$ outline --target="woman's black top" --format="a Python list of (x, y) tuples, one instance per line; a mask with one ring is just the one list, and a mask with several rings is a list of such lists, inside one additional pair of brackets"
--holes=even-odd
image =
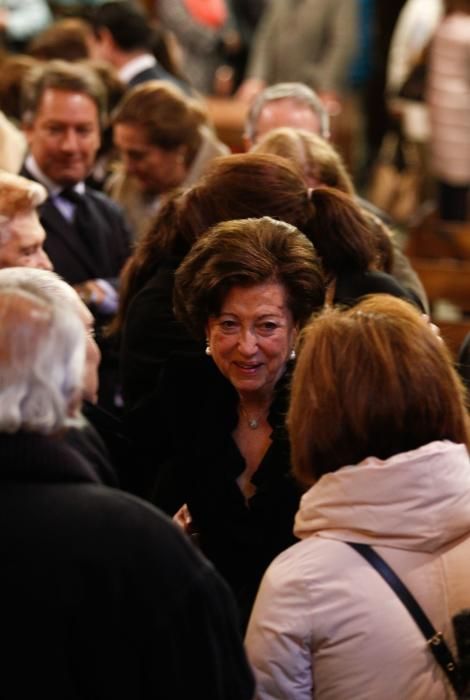
[(162, 372), (157, 392), (133, 411), (132, 422), (134, 433), (142, 449), (152, 456), (145, 464), (148, 471), (143, 480), (147, 492), (143, 494), (171, 516), (186, 502), (191, 512), (199, 546), (233, 588), (244, 617), (248, 615), (262, 575), (268, 565), (277, 554), (296, 541), (293, 534), (294, 517), (299, 504), (300, 490), (290, 472), (290, 452), (285, 423), (289, 377), (288, 369), (277, 385), (268, 420), (273, 429), (270, 446), (252, 480), (257, 492), (246, 502), (236, 480), (245, 469), (245, 462), (232, 436), (238, 422), (238, 395), (229, 381), (224, 378), (210, 358), (191, 356), (171, 358)]

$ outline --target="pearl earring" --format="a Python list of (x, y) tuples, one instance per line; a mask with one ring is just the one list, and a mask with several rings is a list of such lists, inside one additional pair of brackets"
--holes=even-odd
[(290, 353), (289, 358), (291, 360), (295, 360), (296, 358), (296, 352), (294, 348), (293, 347)]
[(211, 356), (211, 350), (208, 338), (206, 341), (205, 353), (207, 356)]

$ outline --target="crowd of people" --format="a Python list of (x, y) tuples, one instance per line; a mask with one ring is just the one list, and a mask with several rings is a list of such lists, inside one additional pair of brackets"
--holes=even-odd
[[(432, 320), (426, 291), (401, 247), (401, 226), (364, 196), (348, 158), (333, 144), (332, 115), (351, 106), (352, 74), (375, 3), (356, 0), (177, 1), (7, 2), (0, 9), (4, 56), (0, 56), (0, 520), (2, 631), (5, 651), (0, 696), (6, 700), (44, 694), (53, 698), (206, 698), (210, 700), (438, 700), (470, 697), (470, 564), (470, 429), (464, 378)], [(409, 29), (420, 13), (407, 0), (398, 27), (403, 43), (415, 41), (428, 57), (429, 108), (439, 210), (445, 219), (468, 220), (468, 151), (463, 63), (470, 51), (470, 4), (465, 0), (446, 0), (431, 16), (421, 39)], [(234, 152), (212, 125), (204, 96), (216, 94), (247, 104), (243, 152)], [(410, 113), (398, 94), (406, 71), (390, 79), (388, 98), (395, 117)], [(402, 59), (396, 37), (393, 60)]]

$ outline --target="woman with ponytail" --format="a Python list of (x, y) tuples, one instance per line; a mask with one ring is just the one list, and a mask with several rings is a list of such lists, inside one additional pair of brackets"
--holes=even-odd
[(405, 299), (413, 303), (424, 312), (421, 302), (414, 293), (405, 289), (388, 271), (393, 253), (387, 234), (382, 227), (375, 227), (367, 216), (348, 195), (332, 188), (320, 187), (309, 190), (310, 197), (313, 209), (311, 217), (302, 230), (309, 237), (321, 259), (327, 278), (327, 303), (352, 306), (362, 297), (368, 294), (384, 293)]

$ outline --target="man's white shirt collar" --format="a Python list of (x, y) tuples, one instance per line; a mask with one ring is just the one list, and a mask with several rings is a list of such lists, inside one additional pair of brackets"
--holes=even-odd
[(139, 73), (143, 71), (156, 66), (157, 62), (156, 58), (151, 54), (145, 53), (131, 60), (118, 70), (118, 77), (126, 84)]
[[(37, 180), (47, 188), (50, 197), (58, 196), (65, 187), (54, 182), (44, 174), (38, 165), (34, 157), (31, 154), (27, 156), (25, 164), (27, 169), (34, 177)], [(79, 194), (85, 194), (85, 184), (82, 180), (71, 187)]]

